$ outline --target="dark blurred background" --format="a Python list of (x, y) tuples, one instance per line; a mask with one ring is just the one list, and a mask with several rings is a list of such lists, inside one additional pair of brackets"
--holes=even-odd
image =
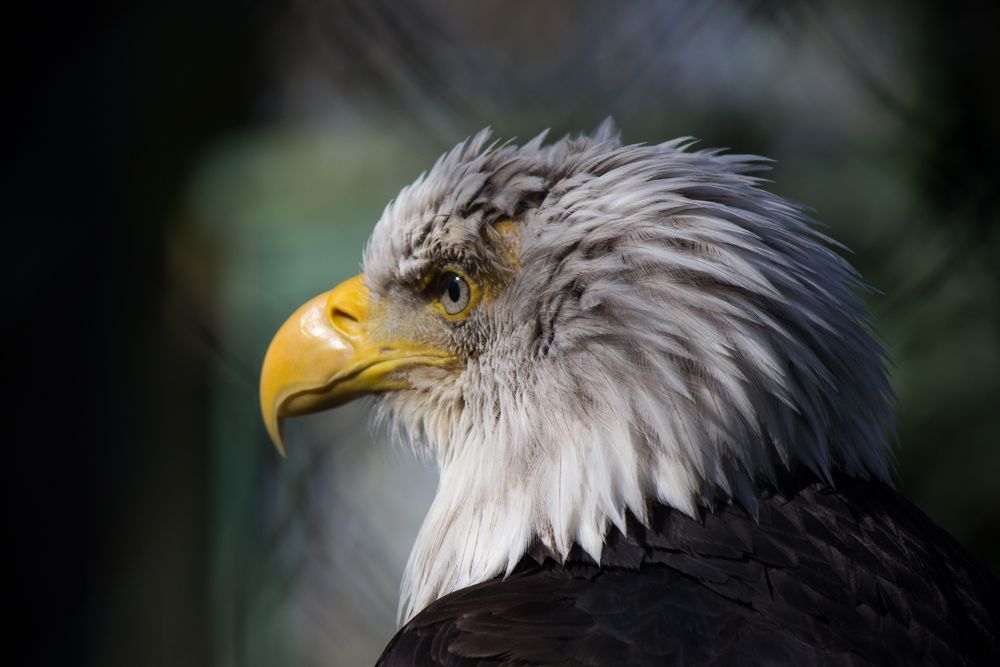
[(1000, 244), (998, 237), (1000, 26), (997, 3), (865, 2), (507, 2), (315, 0), (178, 1), (59, 6), (35, 3), (10, 20), (4, 173), (5, 327), (12, 334), (2, 348), (9, 424), (5, 492), (17, 648), (24, 665), (370, 665), (394, 630), (396, 587), (415, 531), (434, 490), (434, 472), (368, 432), (364, 405), (292, 424), (290, 457), (281, 461), (269, 446), (257, 413), (256, 373), (270, 335), (298, 304), (357, 271), (362, 245), (385, 203), (444, 150), (485, 124), (505, 138), (587, 131), (612, 114), (627, 141), (659, 142), (679, 135), (776, 159), (773, 190), (811, 206), (877, 293), (867, 296), (896, 365), (899, 488), (996, 573), (1000, 568)]

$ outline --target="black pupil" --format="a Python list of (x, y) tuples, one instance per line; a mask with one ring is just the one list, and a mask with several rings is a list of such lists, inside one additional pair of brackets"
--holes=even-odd
[(456, 274), (450, 273), (445, 275), (444, 286), (447, 291), (448, 298), (453, 302), (458, 302), (461, 297), (461, 288), (460, 284), (461, 278)]

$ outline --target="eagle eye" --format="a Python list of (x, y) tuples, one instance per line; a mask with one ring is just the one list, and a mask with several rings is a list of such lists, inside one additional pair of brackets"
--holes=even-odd
[(436, 297), (446, 315), (453, 316), (460, 316), (469, 308), (472, 298), (472, 290), (467, 280), (461, 275), (453, 271), (444, 271), (438, 277), (436, 283)]

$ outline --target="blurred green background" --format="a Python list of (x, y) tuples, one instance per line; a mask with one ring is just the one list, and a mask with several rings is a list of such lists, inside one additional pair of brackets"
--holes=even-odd
[[(9, 465), (13, 508), (34, 499), (16, 530), (25, 566), (24, 616), (44, 637), (56, 632), (64, 641), (35, 644), (30, 664), (171, 665), (371, 665), (393, 632), (400, 572), (436, 482), (434, 471), (370, 431), (365, 405), (293, 422), (286, 461), (270, 449), (258, 415), (255, 376), (271, 334), (298, 304), (357, 272), (364, 243), (385, 204), (445, 150), (484, 125), (506, 139), (589, 131), (611, 114), (628, 142), (660, 142), (680, 135), (775, 159), (772, 190), (811, 207), (876, 292), (867, 297), (894, 361), (893, 381), (899, 396), (898, 487), (996, 573), (1000, 568), (1000, 241), (998, 237), (998, 10), (974, 3), (754, 2), (458, 2), (454, 0), (281, 2), (224, 0), (214, 3), (138, 3), (31, 19), (21, 48), (23, 112), (12, 220), (27, 240), (8, 243), (10, 326), (30, 344), (4, 350), (10, 376), (28, 378), (12, 436), (22, 444)], [(48, 409), (55, 376), (68, 404), (58, 418)], [(34, 345), (64, 352), (25, 355)]]

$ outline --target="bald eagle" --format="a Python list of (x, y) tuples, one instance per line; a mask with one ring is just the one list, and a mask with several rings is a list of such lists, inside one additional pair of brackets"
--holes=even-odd
[(486, 130), (448, 152), (385, 208), (364, 253), (363, 273), (303, 305), (279, 330), (264, 360), (260, 402), (271, 438), (282, 449), (281, 420), (374, 394), (377, 411), (401, 437), (430, 452), (440, 466), (440, 484), (406, 567), (399, 611), (404, 624), (380, 657), (381, 665), (844, 664), (1000, 664), (1000, 587), (946, 534), (891, 488), (892, 391), (887, 379), (886, 358), (858, 292), (866, 286), (799, 207), (761, 188), (762, 158), (692, 148), (687, 138), (656, 145), (625, 145), (608, 122), (592, 134), (544, 144), (544, 133), (522, 146), (494, 143)]

